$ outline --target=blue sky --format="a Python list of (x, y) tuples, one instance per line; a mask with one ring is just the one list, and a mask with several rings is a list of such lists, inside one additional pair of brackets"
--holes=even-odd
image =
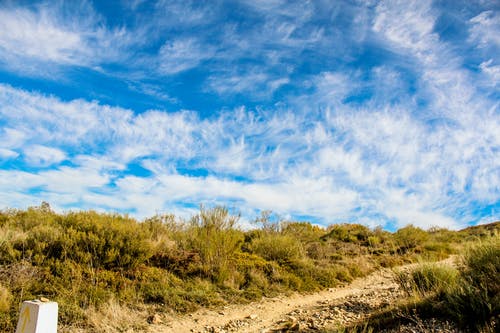
[(341, 222), (351, 222), (393, 229), (407, 224), (456, 228), (500, 219), (500, 3), (496, 1), (292, 1), (274, 0), (206, 1), (0, 1), (0, 206), (24, 208), (47, 200), (56, 211), (83, 209), (127, 213), (140, 218), (166, 212), (189, 218), (200, 206), (223, 205), (242, 214), (242, 224), (247, 224), (263, 210), (270, 210), (285, 219), (300, 219), (323, 225)]

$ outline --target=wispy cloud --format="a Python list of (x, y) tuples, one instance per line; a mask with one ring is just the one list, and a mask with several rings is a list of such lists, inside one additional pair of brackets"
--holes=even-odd
[(38, 13), (27, 9), (17, 8), (12, 10), (4, 9), (0, 10), (0, 45), (4, 59), (17, 57), (36, 58), (49, 61), (61, 63), (78, 63), (77, 57), (81, 57), (87, 53), (86, 47), (80, 34), (65, 28), (58, 25), (48, 13), (44, 10)]
[(0, 5), (0, 62), (5, 69), (30, 76), (54, 77), (53, 71), (57, 69), (60, 76), (62, 66), (88, 67), (99, 71), (102, 64), (124, 60), (129, 57), (129, 46), (140, 41), (141, 37), (140, 31), (135, 31), (135, 35), (130, 33), (123, 27), (108, 29), (104, 23), (102, 18), (87, 1), (77, 4), (60, 6), (56, 3), (42, 3), (28, 7), (20, 7), (12, 5)]
[(0, 148), (0, 157), (3, 159), (9, 159), (14, 158), (20, 155), (16, 152), (15, 151), (3, 148)]
[(177, 39), (172, 41), (168, 41), (160, 48), (159, 55), (159, 72), (167, 74), (174, 74), (197, 66), (204, 60), (212, 57), (214, 53), (214, 48), (211, 46), (202, 44), (194, 38), (186, 38), (184, 39)]
[[(336, 112), (314, 126), (307, 120), (311, 115), (285, 111), (255, 112), (242, 109), (211, 119), (202, 120), (193, 113), (183, 111), (170, 114), (153, 110), (136, 116), (129, 111), (80, 101), (64, 102), (2, 86), (3, 99), (19, 101), (12, 107), (25, 112), (18, 113), (24, 123), (40, 123), (40, 114), (32, 111), (34, 101), (45, 119), (36, 131), (27, 129), (15, 120), (10, 120), (11, 126), (24, 133), (25, 142), (42, 141), (51, 145), (54, 152), (78, 144), (81, 154), (76, 156), (66, 153), (73, 166), (59, 166), (54, 169), (25, 172), (4, 170), (2, 179), (20, 179), (17, 194), (29, 196), (32, 189), (37, 188), (64, 207), (73, 207), (78, 201), (83, 208), (96, 206), (123, 211), (134, 211), (141, 217), (159, 210), (195, 207), (200, 203), (217, 204), (232, 203), (246, 212), (256, 212), (260, 209), (271, 209), (283, 215), (310, 216), (324, 223), (372, 217), (372, 223), (385, 223), (383, 219), (394, 220), (403, 225), (410, 222), (422, 226), (436, 225), (455, 227), (471, 216), (456, 216), (454, 209), (465, 209), (470, 201), (490, 203), (498, 198), (498, 168), (493, 151), (484, 152), (484, 128), (453, 129), (448, 126), (430, 126), (415, 118), (404, 108), (378, 111)], [(139, 163), (151, 174), (142, 176), (128, 176), (129, 163)], [(489, 147), (500, 147), (500, 137), (487, 137)], [(61, 120), (55, 113), (60, 109), (73, 110)], [(51, 139), (43, 129), (55, 129), (60, 133)], [(65, 154), (55, 154), (50, 163), (58, 164)], [(80, 117), (94, 120), (76, 125), (74, 119)], [(65, 128), (68, 123), (86, 129), (80, 131), (73, 127)], [(11, 191), (10, 182), (5, 182), (2, 189)], [(70, 192), (76, 195), (69, 202), (66, 195)], [(94, 156), (81, 155), (90, 149)], [(458, 195), (464, 202), (454, 201), (453, 197)], [(100, 145), (101, 152), (96, 155), (96, 144)], [(355, 210), (366, 212), (358, 217)], [(105, 134), (88, 136), (88, 132)], [(201, 169), (209, 174), (196, 174)]]
[(469, 20), (471, 25), (470, 30), (470, 40), (476, 43), (479, 48), (488, 48), (492, 47), (498, 49), (500, 46), (500, 37), (498, 36), (498, 32), (500, 28), (500, 14), (496, 12), (489, 10), (490, 11), (485, 11)]
[(485, 73), (489, 79), (488, 85), (495, 86), (497, 86), (500, 82), (500, 65), (496, 65), (493, 63), (493, 59), (488, 59), (490, 60), (481, 63), (479, 67), (483, 73)]
[(42, 167), (46, 167), (54, 164), (58, 164), (66, 159), (66, 154), (59, 149), (40, 145), (33, 145), (25, 148), (23, 152), (25, 159), (27, 163), (33, 166)]
[(232, 72), (224, 73), (218, 73), (211, 76), (208, 80), (208, 91), (214, 91), (220, 95), (228, 97), (237, 94), (245, 94), (252, 90), (251, 97), (262, 98), (271, 97), (274, 92), (282, 86), (290, 82), (290, 80), (287, 76), (283, 77), (277, 77), (264, 72), (257, 68), (253, 68), (241, 73), (236, 73)]
[[(162, 0), (154, 3), (138, 1), (122, 6), (124, 22), (98, 12), (94, 3), (84, 2), (82, 7), (48, 3), (29, 6), (0, 6), (0, 67), (20, 77), (49, 75), (54, 80), (74, 77), (81, 85), (60, 83), (65, 89), (45, 90), (44, 85), (23, 87), (23, 83), (0, 84), (0, 202), (15, 207), (46, 200), (59, 209), (90, 208), (128, 212), (140, 217), (166, 211), (187, 215), (201, 203), (235, 206), (248, 221), (264, 208), (290, 218), (307, 217), (320, 224), (347, 221), (369, 224), (461, 227), (468, 223), (496, 217), (500, 195), (500, 167), (497, 156), (500, 150), (497, 50), (498, 12), (484, 5), (453, 19), (461, 21), (461, 34), (443, 28), (443, 9), (431, 1), (329, 2), (292, 1), (184, 2)], [(132, 93), (148, 96), (149, 109), (135, 109)], [(91, 98), (64, 94), (73, 88), (97, 90)], [(110, 103), (94, 99), (104, 91), (108, 96), (120, 92)], [(80, 15), (83, 7), (90, 15)]]

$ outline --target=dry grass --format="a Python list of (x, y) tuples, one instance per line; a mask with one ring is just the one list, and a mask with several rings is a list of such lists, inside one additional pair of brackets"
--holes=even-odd
[(125, 333), (142, 332), (146, 332), (148, 325), (148, 312), (144, 309), (132, 309), (130, 306), (122, 305), (117, 301), (111, 298), (107, 303), (102, 305), (99, 309), (93, 307), (87, 310), (87, 327), (66, 326), (60, 327), (60, 332), (82, 333), (84, 332), (107, 333), (112, 333), (121, 332)]
[(8, 289), (1, 284), (0, 285), (0, 312), (4, 312), (9, 310), (11, 303), (12, 299), (12, 295)]

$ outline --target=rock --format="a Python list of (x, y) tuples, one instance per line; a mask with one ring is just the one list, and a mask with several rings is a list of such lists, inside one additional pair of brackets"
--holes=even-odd
[(150, 316), (149, 315), (147, 322), (148, 320), (148, 323), (156, 325), (163, 323), (163, 320), (162, 320), (160, 315), (159, 314), (155, 314)]
[(288, 330), (293, 332), (294, 331), (299, 331), (300, 329), (300, 324), (297, 322), (288, 327)]
[(248, 319), (254, 320), (258, 318), (259, 317), (255, 314), (251, 314), (246, 317)]

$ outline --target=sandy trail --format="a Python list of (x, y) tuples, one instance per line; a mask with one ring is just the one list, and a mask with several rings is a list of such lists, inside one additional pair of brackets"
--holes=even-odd
[[(296, 320), (288, 314), (300, 313), (314, 316), (321, 308), (345, 298), (358, 299), (384, 297), (388, 300), (397, 298), (400, 292), (398, 286), (393, 279), (393, 271), (389, 269), (382, 269), (365, 277), (357, 279), (348, 285), (338, 288), (334, 288), (311, 294), (294, 294), (290, 296), (281, 296), (273, 298), (266, 298), (259, 301), (243, 305), (239, 304), (227, 306), (217, 310), (202, 309), (189, 315), (169, 317), (164, 323), (157, 325), (152, 325), (151, 332), (157, 333), (174, 332), (271, 332), (278, 327), (280, 322), (284, 323), (287, 319)], [(398, 269), (409, 269), (416, 264), (399, 267)], [(452, 262), (454, 258), (450, 258), (442, 262), (448, 264)]]

